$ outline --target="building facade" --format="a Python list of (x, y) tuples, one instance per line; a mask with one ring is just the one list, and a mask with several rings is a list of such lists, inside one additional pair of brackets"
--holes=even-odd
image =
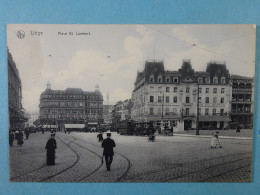
[(237, 75), (234, 75), (230, 78), (232, 78), (232, 92), (231, 113), (231, 120), (232, 120), (231, 125), (234, 129), (237, 125), (243, 126), (245, 128), (252, 128), (253, 126), (253, 118), (254, 88), (254, 79), (249, 77), (245, 77)]
[(146, 62), (145, 67), (143, 72), (138, 72), (132, 96), (132, 100), (134, 104), (131, 115), (133, 120), (140, 121), (153, 121), (154, 125), (162, 127), (172, 127), (176, 131), (195, 129), (197, 126), (197, 121), (200, 128), (223, 128), (228, 125), (230, 119), (229, 114), (231, 109), (230, 104), (232, 89), (230, 82), (230, 76), (225, 64), (221, 64), (213, 62), (209, 63), (205, 72), (195, 72), (192, 68), (191, 64), (189, 60), (184, 60), (181, 68), (177, 71), (165, 71), (163, 62)]
[(23, 128), (27, 119), (25, 116), (24, 111), (22, 107), (22, 85), (18, 70), (11, 54), (8, 49), (8, 99), (9, 119), (9, 128), (12, 130)]
[(114, 105), (103, 105), (103, 115), (104, 123), (109, 124), (113, 123), (112, 122), (112, 114), (114, 107)]
[(49, 82), (45, 91), (41, 94), (40, 99), (40, 118), (41, 124), (48, 125), (58, 125), (62, 130), (65, 124), (85, 124), (86, 127), (91, 126), (97, 126), (102, 120), (102, 112), (103, 98), (101, 92), (96, 88), (95, 92), (90, 92), (84, 91), (79, 88), (68, 88), (65, 90), (52, 90)]

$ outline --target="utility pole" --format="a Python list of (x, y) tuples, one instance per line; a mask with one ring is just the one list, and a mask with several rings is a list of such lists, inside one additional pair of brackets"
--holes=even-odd
[(198, 85), (197, 88), (198, 86), (197, 91), (197, 110), (196, 125), (196, 135), (199, 135), (199, 81), (197, 85)]

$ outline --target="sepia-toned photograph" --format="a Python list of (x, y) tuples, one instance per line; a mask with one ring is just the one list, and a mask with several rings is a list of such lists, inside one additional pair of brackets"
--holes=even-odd
[(7, 30), (9, 138), (9, 154), (10, 182), (17, 182), (130, 183), (225, 182), (251, 182), (254, 108), (256, 27), (252, 24), (241, 24), (165, 25), (155, 24), (129, 25), (30, 24), (7, 24)]

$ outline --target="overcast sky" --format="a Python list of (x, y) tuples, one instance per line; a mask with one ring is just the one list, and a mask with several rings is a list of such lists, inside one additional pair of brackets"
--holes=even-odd
[[(207, 63), (212, 60), (221, 61), (225, 61), (231, 74), (237, 74), (250, 77), (254, 76), (255, 68), (255, 25), (139, 25), (52, 25), (12, 24), (7, 26), (7, 44), (18, 69), (22, 83), (23, 107), (29, 112), (38, 112), (40, 94), (46, 89), (46, 85), (49, 80), (52, 89), (64, 90), (70, 87), (77, 88), (81, 88), (85, 91), (94, 91), (96, 83), (100, 85), (100, 90), (104, 98), (104, 104), (107, 104), (107, 94), (109, 94), (109, 103), (113, 104), (120, 100), (130, 99), (137, 71), (143, 71), (145, 60), (163, 60), (165, 65), (165, 70), (177, 70), (181, 67), (183, 59), (190, 59), (193, 67), (195, 71), (205, 71)], [(19, 30), (25, 31), (25, 38), (19, 39), (16, 34)], [(31, 31), (43, 32), (41, 36), (31, 35)], [(75, 34), (85, 32), (85, 35), (77, 35)], [(67, 35), (59, 35), (59, 33), (67, 33)], [(74, 35), (69, 35), (70, 31)]]

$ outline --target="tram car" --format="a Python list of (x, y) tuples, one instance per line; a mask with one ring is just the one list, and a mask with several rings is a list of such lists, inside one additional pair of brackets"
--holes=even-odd
[(131, 135), (144, 136), (152, 134), (155, 132), (155, 128), (153, 127), (153, 123), (151, 122), (145, 122), (127, 121), (120, 121), (119, 125), (118, 126), (118, 133), (121, 135)]
[(117, 130), (120, 135), (133, 135), (134, 133), (135, 126), (134, 121), (129, 121), (123, 120), (125, 121), (120, 121), (118, 125)]

